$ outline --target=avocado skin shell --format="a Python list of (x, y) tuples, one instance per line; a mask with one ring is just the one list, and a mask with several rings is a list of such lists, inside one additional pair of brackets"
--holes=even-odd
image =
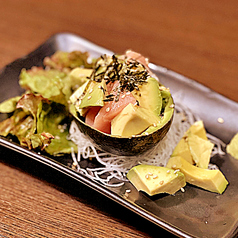
[(107, 152), (117, 155), (124, 156), (134, 156), (145, 152), (152, 148), (160, 142), (165, 136), (169, 130), (173, 119), (173, 115), (164, 126), (158, 130), (148, 135), (143, 135), (129, 138), (125, 138), (113, 136), (101, 132), (91, 127), (84, 122), (80, 117), (76, 117), (76, 122), (81, 132), (89, 136), (93, 142), (97, 145), (98, 149)]

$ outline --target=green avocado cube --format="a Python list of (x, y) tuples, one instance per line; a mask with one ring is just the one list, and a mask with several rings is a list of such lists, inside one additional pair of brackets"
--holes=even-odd
[(195, 166), (191, 164), (180, 156), (175, 156), (177, 157), (171, 157), (169, 161), (168, 162), (166, 167), (181, 171), (185, 176), (187, 182), (196, 186), (212, 192), (222, 194), (226, 188), (228, 184), (228, 182), (225, 177), (220, 170), (212, 170), (200, 168)]
[(185, 178), (184, 174), (178, 171), (169, 168), (151, 165), (142, 164), (136, 166), (129, 170), (128, 174), (127, 172), (127, 177), (130, 182), (135, 186), (138, 191), (142, 191), (146, 192), (150, 196), (162, 193), (175, 194), (175, 193), (186, 185)]

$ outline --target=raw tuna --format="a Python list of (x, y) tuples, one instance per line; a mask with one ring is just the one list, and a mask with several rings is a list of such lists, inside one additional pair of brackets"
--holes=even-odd
[(94, 106), (96, 107), (91, 107), (88, 111), (85, 118), (85, 123), (91, 126), (93, 126), (95, 117), (98, 113), (101, 108), (100, 106)]
[(140, 63), (144, 65), (147, 69), (149, 69), (148, 64), (148, 59), (144, 57), (144, 56), (139, 53), (129, 50), (126, 52), (126, 56), (127, 58), (136, 60)]
[[(110, 134), (111, 132), (111, 123), (112, 119), (118, 115), (129, 103), (135, 104), (136, 100), (133, 95), (129, 92), (124, 92), (120, 94), (119, 99), (117, 102), (115, 100), (107, 102), (99, 111), (94, 120), (94, 122), (93, 127), (103, 132)], [(116, 81), (112, 84), (113, 83), (109, 83), (107, 86), (107, 94), (113, 94), (115, 98), (117, 92), (117, 88), (120, 82)]]

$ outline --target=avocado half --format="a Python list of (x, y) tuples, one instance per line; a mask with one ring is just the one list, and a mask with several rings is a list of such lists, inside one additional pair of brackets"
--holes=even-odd
[(100, 150), (117, 155), (126, 156), (134, 156), (138, 154), (142, 154), (155, 146), (163, 139), (169, 130), (173, 119), (174, 111), (174, 104), (172, 96), (170, 96), (168, 101), (165, 107), (164, 112), (163, 118), (161, 122), (158, 127), (158, 129), (151, 132), (145, 133), (127, 138), (117, 136), (104, 133), (90, 126), (84, 122), (84, 118), (79, 115), (76, 111), (75, 107), (72, 104), (70, 107), (70, 111), (76, 120), (75, 120), (81, 132), (88, 136), (97, 146)]

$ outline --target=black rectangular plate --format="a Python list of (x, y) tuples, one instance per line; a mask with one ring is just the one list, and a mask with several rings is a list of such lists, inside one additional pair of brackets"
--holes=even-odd
[[(163, 228), (181, 237), (205, 237), (209, 238), (228, 237), (235, 237), (238, 233), (238, 181), (237, 177), (238, 171), (238, 161), (227, 154), (223, 156), (216, 156), (212, 162), (217, 164), (226, 177), (230, 184), (223, 195), (212, 193), (187, 185), (185, 193), (179, 192), (174, 196), (159, 196), (150, 197), (143, 193), (136, 191), (132, 185), (127, 182), (122, 186), (118, 188), (107, 187), (99, 183), (94, 181), (83, 175), (76, 172), (67, 165), (67, 160), (63, 159), (47, 157), (28, 150), (10, 141), (3, 137), (0, 137), (0, 145), (4, 146), (29, 157), (55, 169), (92, 188), (143, 217)], [(194, 81), (165, 68), (150, 63), (151, 69), (157, 74), (162, 82), (171, 89), (175, 102), (177, 97), (204, 121), (207, 131), (227, 143), (228, 143), (238, 130), (238, 103), (232, 101)], [(40, 66), (44, 57), (51, 55), (57, 50), (66, 51), (71, 51), (75, 50), (88, 51), (92, 57), (97, 57), (102, 54), (112, 54), (112, 52), (75, 35), (66, 33), (61, 33), (53, 36), (38, 48), (30, 54), (11, 63), (1, 70), (0, 75), (0, 102), (6, 99), (13, 96), (19, 95), (22, 91), (18, 84), (18, 77), (22, 68), (30, 68), (35, 65)], [(124, 195), (127, 188), (132, 190), (128, 197)], [(218, 117), (224, 118), (224, 123), (218, 123)], [(0, 115), (0, 120), (4, 120), (4, 115)]]

